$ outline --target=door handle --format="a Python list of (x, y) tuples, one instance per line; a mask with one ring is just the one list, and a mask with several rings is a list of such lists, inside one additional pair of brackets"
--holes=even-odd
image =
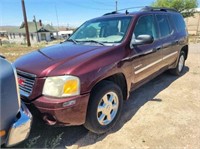
[(157, 46), (154, 50), (155, 52), (161, 50), (162, 48), (160, 45), (158, 48)]
[(177, 40), (173, 42), (172, 41), (172, 45), (178, 45), (179, 43), (179, 41)]

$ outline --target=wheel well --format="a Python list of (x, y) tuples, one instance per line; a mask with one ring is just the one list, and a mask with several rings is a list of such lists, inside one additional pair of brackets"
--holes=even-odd
[(186, 57), (184, 58), (187, 59), (188, 55), (188, 45), (187, 45), (185, 46), (180, 50), (183, 51), (184, 51)]
[(120, 74), (116, 74), (104, 79), (105, 80), (111, 81), (115, 83), (121, 88), (123, 95), (123, 100), (126, 100), (127, 98), (127, 83), (125, 77), (122, 73), (118, 73)]

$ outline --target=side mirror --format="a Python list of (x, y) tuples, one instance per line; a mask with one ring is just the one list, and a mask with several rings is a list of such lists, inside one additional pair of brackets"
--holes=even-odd
[(131, 45), (130, 46), (132, 47), (136, 45), (150, 44), (153, 43), (154, 39), (151, 35), (139, 35), (136, 39), (134, 34), (133, 34), (131, 42)]

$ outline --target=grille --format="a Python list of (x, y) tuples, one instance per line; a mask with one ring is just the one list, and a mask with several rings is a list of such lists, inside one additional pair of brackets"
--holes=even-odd
[(18, 70), (17, 72), (18, 76), (18, 80), (19, 84), (20, 94), (26, 97), (29, 97), (31, 95), (35, 81), (35, 77), (36, 77), (35, 75), (24, 72)]

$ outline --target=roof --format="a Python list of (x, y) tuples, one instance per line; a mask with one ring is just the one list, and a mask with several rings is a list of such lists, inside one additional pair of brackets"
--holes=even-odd
[[(38, 31), (39, 32), (56, 32), (57, 31), (53, 26), (49, 25), (50, 24), (44, 25), (42, 23), (42, 27), (39, 22), (38, 23), (37, 21), (35, 25), (35, 22), (29, 22), (28, 23), (29, 31), (30, 33), (34, 33)], [(25, 29), (25, 24), (24, 21), (20, 27), (21, 32), (23, 30), (25, 33), (24, 27)], [(36, 26), (37, 24), (37, 29), (36, 31)]]
[(139, 11), (135, 11), (131, 12), (133, 11), (124, 10), (124, 11), (122, 14), (120, 10), (120, 12), (115, 12), (117, 11), (107, 13), (100, 17), (98, 18), (105, 18), (109, 17), (107, 18), (112, 17), (110, 18), (115, 17), (130, 16), (140, 15), (150, 13), (180, 13), (177, 10), (168, 8), (160, 7), (149, 7), (147, 6), (143, 8)]
[[(38, 21), (36, 24), (37, 24), (37, 28), (38, 32), (56, 32), (58, 31), (52, 26), (50, 25), (49, 24), (40, 26), (40, 24)], [(9, 27), (5, 29), (8, 33), (25, 33), (25, 26), (24, 22), (23, 22), (20, 27), (15, 27), (17, 26), (11, 27)], [(31, 33), (35, 33), (37, 32), (36, 29), (35, 23), (36, 22), (28, 22), (29, 32)]]

